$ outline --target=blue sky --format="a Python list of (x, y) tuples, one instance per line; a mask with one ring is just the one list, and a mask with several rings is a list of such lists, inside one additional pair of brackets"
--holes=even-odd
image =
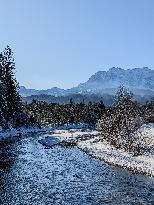
[(0, 0), (0, 50), (2, 51), (7, 44), (13, 49), (16, 62), (17, 71), (16, 75), (21, 85), (24, 85), (29, 88), (49, 88), (55, 86), (63, 88), (69, 88), (87, 80), (93, 74), (99, 70), (106, 70), (113, 66), (117, 67), (121, 67), (125, 69), (130, 68), (147, 66), (153, 69), (154, 67), (154, 0)]

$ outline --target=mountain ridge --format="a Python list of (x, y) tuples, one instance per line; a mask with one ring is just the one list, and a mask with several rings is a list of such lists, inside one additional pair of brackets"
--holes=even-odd
[(127, 69), (127, 70), (117, 67), (113, 67), (106, 71), (99, 71), (92, 75), (87, 81), (69, 89), (63, 89), (56, 87), (44, 90), (28, 89), (26, 87), (22, 86), (20, 88), (20, 94), (24, 97), (32, 95), (41, 95), (41, 94), (57, 96), (64, 96), (72, 94), (86, 94), (88, 93), (93, 94), (91, 93), (97, 94), (101, 93), (114, 94), (119, 86), (122, 85), (128, 88), (134, 92), (135, 94), (142, 95), (146, 94), (153, 95), (154, 95), (154, 70), (151, 69), (147, 67), (139, 68)]

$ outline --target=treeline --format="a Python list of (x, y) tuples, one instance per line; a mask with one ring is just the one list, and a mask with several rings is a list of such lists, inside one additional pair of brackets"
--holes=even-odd
[[(69, 100), (71, 101), (67, 104), (47, 103), (48, 102), (34, 100), (30, 103), (25, 103), (24, 106), (24, 112), (32, 119), (31, 122), (37, 122), (41, 125), (45, 126), (54, 125), (72, 124), (75, 123), (86, 123), (92, 125), (97, 125), (95, 124), (99, 121), (98, 120), (102, 119), (107, 112), (110, 114), (110, 117), (116, 114), (115, 112), (116, 106), (117, 101), (121, 101), (120, 99), (116, 100), (115, 101), (115, 105), (106, 107), (102, 100), (98, 103), (92, 103), (91, 101), (87, 104), (83, 103), (85, 102), (79, 103), (74, 103), (72, 99)], [(144, 106), (140, 106), (135, 102), (131, 100), (130, 101), (133, 105), (134, 103), (135, 108), (139, 110), (140, 116), (142, 112), (142, 116), (146, 122), (154, 122), (153, 109), (153, 102), (152, 100)], [(109, 124), (109, 120), (107, 118), (105, 123)], [(129, 107), (130, 110), (134, 109), (134, 107)], [(121, 113), (119, 109), (119, 114)], [(123, 115), (120, 116), (123, 118)], [(121, 95), (120, 93), (117, 95)], [(126, 106), (125, 104), (124, 107)]]
[(73, 103), (72, 99), (70, 99), (70, 103), (61, 105), (60, 104), (52, 103), (49, 104), (45, 102), (33, 100), (32, 103), (24, 105), (24, 112), (29, 116), (33, 116), (31, 117), (40, 124), (45, 126), (54, 125), (72, 124), (77, 123), (86, 123), (94, 126), (101, 117), (105, 109), (105, 106), (102, 100), (98, 103), (94, 103), (90, 102), (87, 104), (82, 103), (76, 104)]
[(96, 94), (89, 93), (85, 94), (72, 94), (64, 96), (55, 96), (42, 94), (40, 95), (33, 95), (25, 97), (22, 98), (23, 102), (31, 103), (34, 100), (39, 101), (43, 101), (48, 103), (48, 104), (52, 103), (63, 104), (68, 104), (70, 100), (71, 99), (72, 99), (74, 104), (79, 104), (81, 103), (88, 104), (90, 101), (95, 104), (96, 103), (100, 103), (98, 102), (103, 101), (106, 106), (108, 105), (109, 106), (113, 104), (114, 100), (114, 96), (109, 94)]
[[(85, 94), (81, 93), (83, 94), (71, 94), (64, 96), (55, 96), (44, 94), (33, 95), (25, 97), (22, 97), (22, 101), (25, 103), (30, 103), (34, 100), (39, 101), (43, 101), (48, 103), (48, 104), (52, 103), (63, 104), (68, 104), (71, 98), (72, 98), (74, 103), (77, 104), (84, 102), (84, 104), (88, 104), (90, 100), (93, 103), (98, 103), (102, 100), (104, 102), (105, 106), (112, 106), (114, 102), (114, 95), (102, 93), (98, 93), (94, 94), (95, 93), (89, 93)], [(135, 100), (142, 105), (146, 104), (146, 102), (150, 100), (151, 96), (149, 95), (139, 96), (141, 95), (134, 95), (134, 100)]]

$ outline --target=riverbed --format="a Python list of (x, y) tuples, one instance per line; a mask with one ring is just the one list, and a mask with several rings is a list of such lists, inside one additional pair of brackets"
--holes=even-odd
[(56, 146), (52, 148), (47, 148), (38, 142), (41, 137), (41, 134), (27, 134), (11, 142), (4, 142), (0, 146), (0, 156), (7, 159), (10, 163), (5, 166), (0, 166), (0, 204), (5, 205), (55, 205), (107, 205), (119, 205), (154, 204), (154, 178), (146, 176), (132, 174), (131, 172), (109, 165), (102, 161), (93, 158), (89, 156), (76, 147), (66, 147)]

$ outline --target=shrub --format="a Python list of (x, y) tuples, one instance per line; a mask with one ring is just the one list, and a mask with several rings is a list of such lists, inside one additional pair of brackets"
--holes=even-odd
[(115, 107), (106, 110), (102, 116), (101, 120), (99, 120), (98, 125), (98, 129), (101, 133), (102, 139), (103, 139), (107, 140), (110, 144), (115, 146), (117, 148), (121, 148), (125, 150), (126, 151), (133, 152), (134, 154), (138, 154), (140, 153), (139, 140), (139, 136), (136, 135), (136, 132), (143, 123), (142, 112), (140, 108), (137, 104), (137, 103), (132, 101), (130, 98), (130, 94), (126, 92), (124, 98), (122, 95), (123, 88), (121, 89), (120, 87), (121, 91), (118, 90), (118, 95), (120, 95), (119, 99), (116, 103)]

